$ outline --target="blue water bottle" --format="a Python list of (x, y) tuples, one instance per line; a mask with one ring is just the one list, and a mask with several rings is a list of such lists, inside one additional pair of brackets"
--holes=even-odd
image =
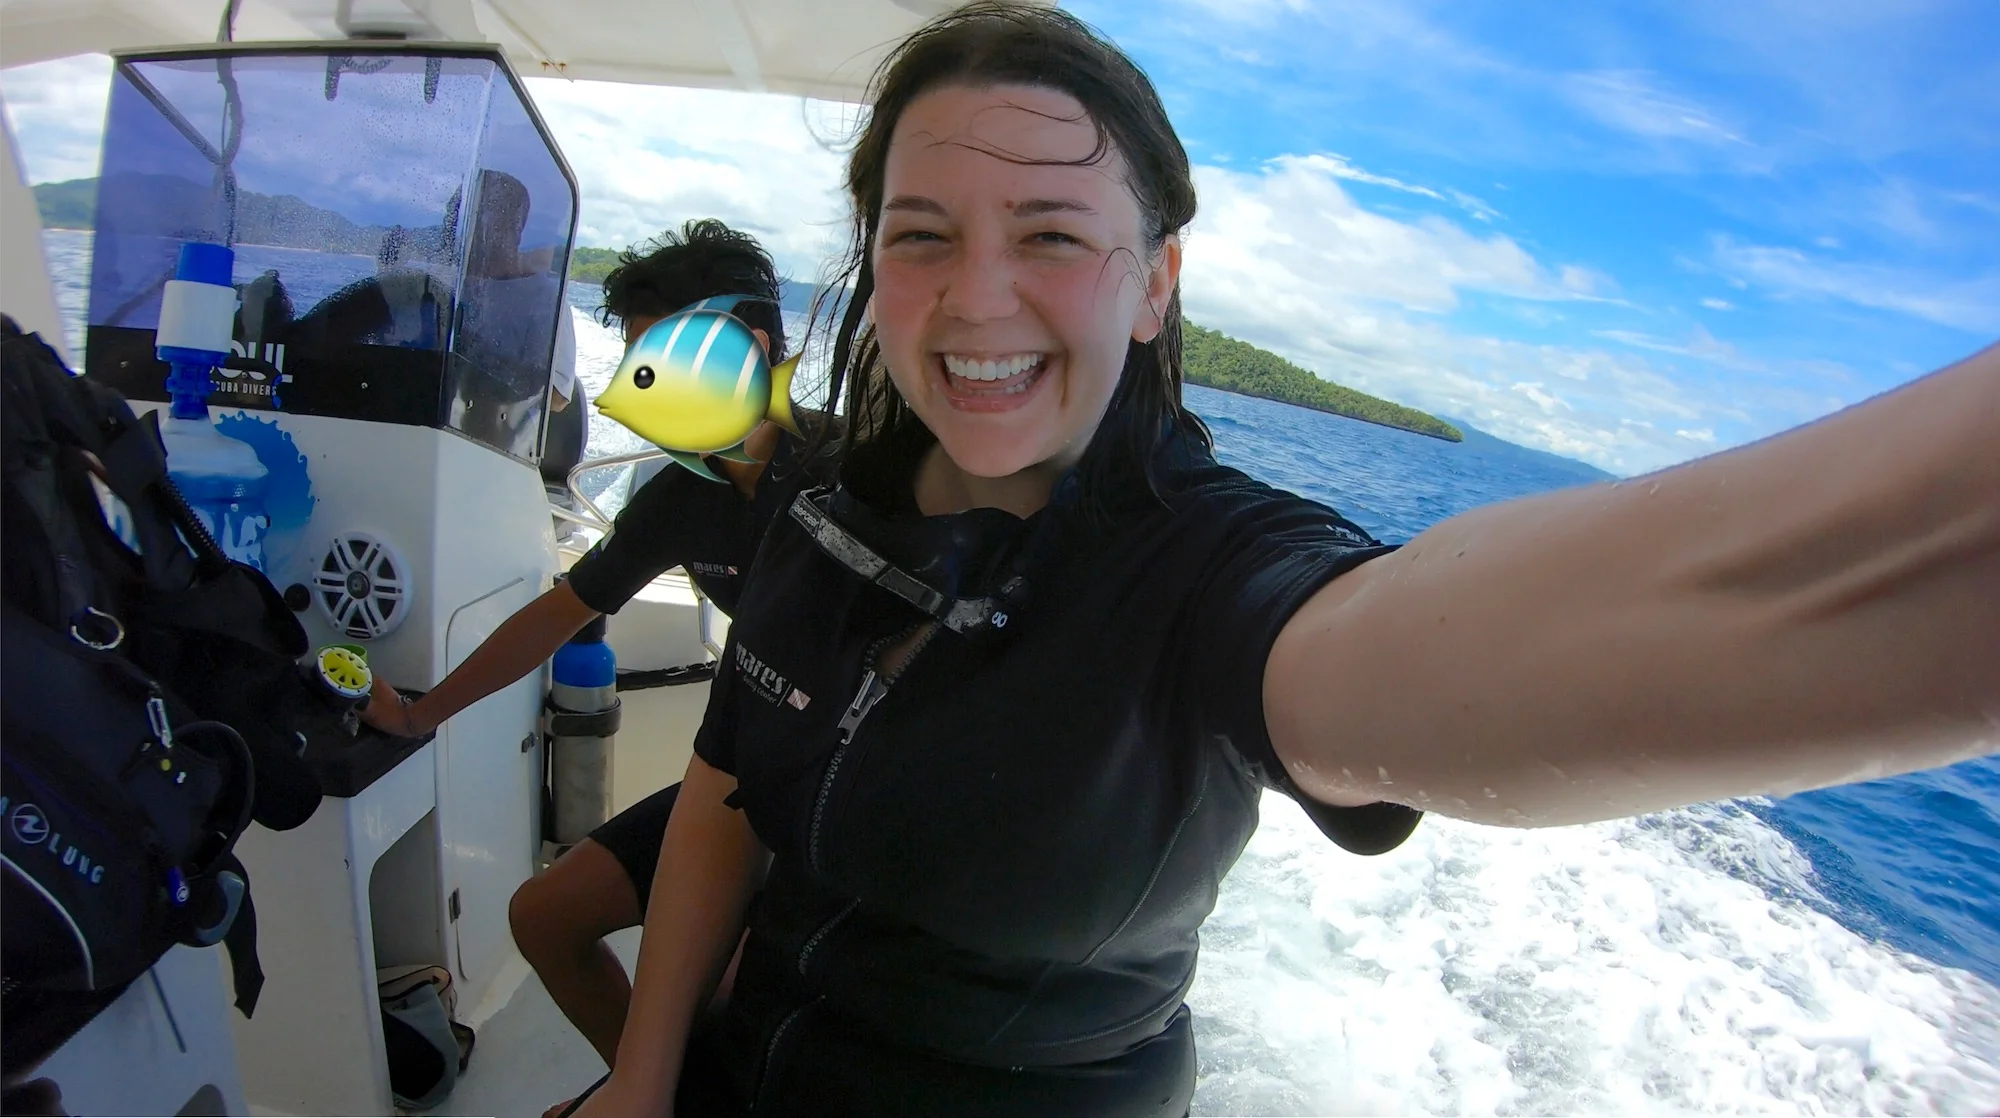
[(207, 399), (212, 387), (212, 371), (229, 357), (238, 297), (231, 283), (233, 251), (225, 246), (190, 241), (181, 246), (175, 277), (166, 284), (156, 338), (157, 356), (171, 368), (167, 386), (171, 399), (170, 412), (161, 429), (170, 476), (211, 536), (231, 559), (264, 570), (263, 540), (270, 524), (264, 501), (269, 474), (248, 444), (220, 433), (208, 414)]
[(554, 842), (566, 847), (582, 840), (612, 816), (613, 749), (620, 716), (614, 652), (605, 639), (607, 619), (600, 614), (558, 651), (552, 661), (551, 713), (549, 730)]

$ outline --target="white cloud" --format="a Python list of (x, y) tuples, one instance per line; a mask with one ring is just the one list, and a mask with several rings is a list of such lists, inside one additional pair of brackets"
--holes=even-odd
[[(1431, 411), (1457, 416), (1506, 439), (1586, 460), (1617, 473), (1635, 473), (1686, 460), (1703, 450), (1670, 432), (1732, 423), (1748, 426), (1748, 416), (1701, 400), (1643, 356), (1600, 349), (1531, 344), (1454, 332), (1436, 317), (1459, 306), (1461, 291), (1482, 291), (1542, 301), (1582, 299), (1573, 287), (1595, 288), (1609, 282), (1583, 270), (1553, 272), (1504, 235), (1476, 236), (1438, 217), (1405, 222), (1369, 211), (1353, 200), (1328, 162), (1298, 157), (1275, 160), (1256, 172), (1197, 167), (1203, 209), (1187, 241), (1183, 294), (1191, 320), (1272, 350), (1334, 381)], [(1672, 355), (1710, 361), (1683, 346)], [(1709, 338), (1708, 350), (1721, 357), (1724, 347)]]
[[(1289, 302), (1333, 296), (1387, 303), (1417, 311), (1444, 312), (1457, 307), (1459, 290), (1479, 290), (1532, 299), (1570, 299), (1583, 294), (1566, 283), (1595, 287), (1583, 271), (1555, 277), (1514, 241), (1503, 235), (1476, 236), (1448, 221), (1431, 216), (1408, 223), (1364, 209), (1339, 183), (1358, 172), (1334, 156), (1283, 156), (1252, 172), (1205, 166), (1195, 168), (1202, 209), (1188, 242), (1189, 277), (1228, 276), (1230, 283), (1276, 272), (1298, 279)], [(1213, 281), (1190, 277), (1189, 287)]]
[(1711, 146), (1747, 144), (1742, 136), (1716, 119), (1714, 115), (1693, 100), (1655, 89), (1645, 74), (1628, 71), (1599, 71), (1567, 75), (1561, 86), (1569, 101), (1605, 125), (1649, 139), (1683, 140)]
[(622, 247), (692, 217), (715, 217), (756, 234), (788, 273), (799, 279), (813, 279), (828, 256), (842, 246), (845, 206), (839, 189), (844, 161), (828, 144), (847, 135), (849, 107), (779, 96), (720, 91), (528, 79), (530, 93), (577, 174), (581, 193), (579, 243)]
[(1676, 436), (1693, 442), (1704, 444), (1713, 444), (1717, 441), (1713, 429), (1705, 428), (1700, 429), (1682, 429), (1675, 432)]
[(1700, 300), (1700, 305), (1709, 309), (1720, 311), (1730, 311), (1735, 309), (1735, 305), (1727, 300), (1711, 297), (1707, 297)]
[(1576, 265), (1565, 265), (1560, 268), (1559, 277), (1560, 286), (1566, 291), (1579, 296), (1594, 296), (1608, 289), (1612, 284), (1609, 277), (1592, 269)]
[(1951, 191), (1942, 195), (1946, 200), (1985, 211), (2000, 216), (2000, 199), (1978, 193), (1966, 191)]
[(0, 89), (25, 165), (23, 169), (30, 182), (52, 182), (93, 177), (98, 173), (100, 141), (108, 100), (111, 64), (107, 55), (86, 55), (0, 70)]
[(1738, 283), (1757, 283), (1786, 298), (1829, 298), (1876, 309), (1890, 311), (1977, 333), (2000, 333), (2000, 271), (1989, 271), (1972, 279), (1946, 279), (1882, 265), (1847, 263), (1817, 259), (1795, 249), (1742, 244), (1721, 236), (1715, 242), (1715, 260), (1724, 271), (1734, 274)]
[(1824, 235), (1815, 238), (1814, 244), (1824, 249), (1835, 250), (1842, 248), (1842, 243), (1838, 238), (1828, 235)]
[(1439, 190), (1371, 172), (1354, 165), (1348, 158), (1335, 153), (1317, 153), (1311, 155), (1290, 157), (1304, 166), (1338, 179), (1380, 186), (1456, 205), (1480, 221), (1489, 222), (1501, 214), (1475, 196), (1453, 189)]

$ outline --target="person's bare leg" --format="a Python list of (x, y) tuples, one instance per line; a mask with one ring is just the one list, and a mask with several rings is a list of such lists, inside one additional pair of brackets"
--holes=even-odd
[(548, 870), (520, 886), (510, 903), (509, 918), (516, 943), (559, 1008), (610, 1067), (615, 1057), (631, 996), (630, 978), (604, 938), (614, 932), (640, 924), (641, 914), (634, 884), (617, 858), (595, 841), (586, 839), (570, 849)]
[[(631, 996), (630, 978), (604, 937), (642, 922), (637, 888), (618, 859), (601, 844), (587, 838), (567, 851), (549, 870), (521, 885), (510, 902), (509, 917), (514, 940), (560, 1009), (610, 1067), (615, 1059)], [(739, 942), (708, 1011), (717, 1014), (726, 1005), (743, 949)], [(549, 1107), (543, 1118), (554, 1118), (570, 1104), (568, 1100)]]

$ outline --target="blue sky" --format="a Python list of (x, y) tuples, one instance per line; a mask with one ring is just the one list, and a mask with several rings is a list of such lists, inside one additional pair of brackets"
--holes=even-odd
[[(1067, 5), (1133, 53), (1158, 85), (1196, 165), (1202, 210), (1190, 235), (1184, 284), (1190, 318), (1280, 352), (1330, 379), (1470, 421), (1501, 436), (1629, 475), (1753, 440), (1886, 390), (2000, 338), (2000, 20), (1988, 0), (1362, 4), (1296, 0), (1162, 0), (1149, 6), (1089, 0)], [(839, 106), (741, 94), (535, 80), (529, 85), (582, 180), (584, 242), (616, 245), (689, 216), (714, 214), (758, 230), (796, 277), (811, 278), (838, 233)], [(0, 74), (31, 179), (93, 174), (105, 63), (83, 58)]]

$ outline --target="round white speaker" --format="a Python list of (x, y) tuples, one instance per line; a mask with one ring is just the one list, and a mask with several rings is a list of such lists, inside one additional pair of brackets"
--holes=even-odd
[(398, 554), (386, 543), (364, 532), (348, 532), (334, 538), (312, 579), (314, 595), (324, 615), (338, 631), (352, 638), (373, 639), (387, 635), (400, 625), (409, 611), (410, 588), (406, 568)]

